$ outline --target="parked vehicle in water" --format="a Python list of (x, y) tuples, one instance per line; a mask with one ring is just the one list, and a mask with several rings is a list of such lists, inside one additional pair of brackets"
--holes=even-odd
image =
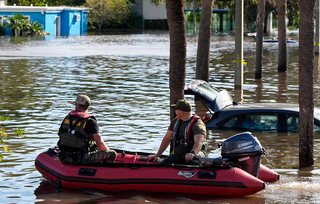
[[(209, 112), (203, 119), (208, 129), (234, 129), (239, 130), (262, 131), (296, 132), (299, 130), (299, 104), (277, 103), (261, 103), (239, 104), (235, 103), (232, 98), (226, 90), (219, 90), (215, 88), (208, 83), (202, 80), (193, 80), (185, 87), (185, 95), (194, 95), (200, 99)], [(320, 109), (315, 106), (314, 113), (315, 131), (320, 133)]]
[[(269, 38), (267, 39), (263, 39), (263, 42), (268, 43), (277, 43), (279, 42), (278, 38)], [(288, 38), (287, 41), (287, 43), (298, 43), (298, 40), (295, 40), (291, 38)], [(248, 33), (247, 36), (252, 37), (255, 39), (256, 39), (256, 37), (257, 33)]]

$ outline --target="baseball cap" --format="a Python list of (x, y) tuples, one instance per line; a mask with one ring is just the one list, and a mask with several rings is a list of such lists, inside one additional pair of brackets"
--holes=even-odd
[(75, 102), (78, 104), (83, 105), (91, 105), (91, 101), (89, 97), (85, 95), (78, 95)]
[(181, 99), (175, 104), (173, 104), (170, 106), (175, 108), (175, 110), (180, 110), (186, 112), (191, 112), (192, 107), (190, 103), (187, 100)]

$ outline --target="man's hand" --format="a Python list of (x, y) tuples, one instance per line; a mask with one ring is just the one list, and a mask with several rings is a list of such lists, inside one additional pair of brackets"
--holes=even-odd
[(151, 155), (147, 156), (146, 160), (149, 161), (155, 161), (160, 158), (155, 154), (153, 155)]
[(185, 160), (188, 161), (194, 160), (193, 159), (195, 155), (194, 153), (187, 153), (185, 156)]

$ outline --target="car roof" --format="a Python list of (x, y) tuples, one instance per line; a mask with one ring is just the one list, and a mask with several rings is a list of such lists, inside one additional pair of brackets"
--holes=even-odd
[(232, 106), (227, 107), (224, 109), (242, 110), (242, 109), (261, 110), (285, 110), (299, 112), (299, 105), (295, 104), (287, 103), (249, 103), (247, 104), (240, 104)]
[[(278, 112), (295, 114), (299, 114), (299, 106), (298, 104), (288, 103), (249, 103), (247, 104), (242, 104), (231, 106), (226, 107), (225, 109), (221, 110), (221, 112), (230, 112), (228, 111), (234, 112), (238, 112), (239, 114), (244, 112), (261, 113), (276, 113)], [(314, 107), (314, 118), (320, 121), (320, 108), (316, 107)]]
[[(284, 112), (299, 113), (299, 105), (291, 103), (255, 103), (239, 104), (237, 105), (234, 103), (232, 98), (226, 90), (219, 90), (210, 85), (208, 82), (201, 80), (193, 80), (185, 87), (185, 95), (195, 95), (199, 97), (203, 102), (207, 108), (215, 112), (236, 111), (243, 112), (241, 111), (258, 112)], [(314, 117), (320, 121), (320, 108), (314, 106)]]

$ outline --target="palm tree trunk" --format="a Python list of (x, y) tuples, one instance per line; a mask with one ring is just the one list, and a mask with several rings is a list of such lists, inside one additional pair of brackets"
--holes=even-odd
[[(170, 98), (170, 104), (174, 104), (180, 99), (184, 98), (184, 92), (186, 69), (186, 33), (184, 11), (183, 0), (166, 0), (167, 17), (169, 30), (170, 40), (170, 61), (169, 76)], [(174, 111), (171, 109), (170, 114), (171, 119), (175, 118), (174, 117)]]
[(103, 23), (98, 23), (98, 28), (100, 34), (101, 32)]
[(262, 64), (263, 46), (263, 39), (265, 16), (265, 8), (266, 0), (259, 0), (257, 8), (257, 18), (256, 20), (257, 24), (256, 28), (257, 26), (256, 33), (257, 31), (256, 40), (256, 47), (255, 66), (255, 79), (261, 79), (262, 77)]
[(207, 81), (209, 80), (209, 70), (210, 48), (211, 35), (212, 21), (212, 12), (214, 1), (215, 0), (202, 0), (202, 11), (201, 16), (199, 33), (198, 42), (197, 56), (196, 73), (196, 77), (197, 79), (201, 79)]
[(196, 13), (197, 5), (196, 0), (193, 0), (193, 33), (195, 37), (196, 33), (196, 21), (197, 21), (196, 17)]
[(278, 20), (278, 38), (279, 44), (278, 63), (278, 72), (286, 72), (287, 70), (287, 34), (286, 29), (287, 31), (286, 24), (286, 14), (287, 4), (287, 0), (278, 0), (277, 4)]
[(299, 130), (299, 167), (300, 169), (313, 166), (314, 163), (313, 158), (313, 151), (314, 129), (314, 101), (313, 103), (314, 95), (313, 89), (314, 87), (313, 80), (314, 58), (314, 12), (315, 0), (299, 0), (300, 15), (299, 34), (299, 102), (300, 110), (299, 121), (300, 125)]

